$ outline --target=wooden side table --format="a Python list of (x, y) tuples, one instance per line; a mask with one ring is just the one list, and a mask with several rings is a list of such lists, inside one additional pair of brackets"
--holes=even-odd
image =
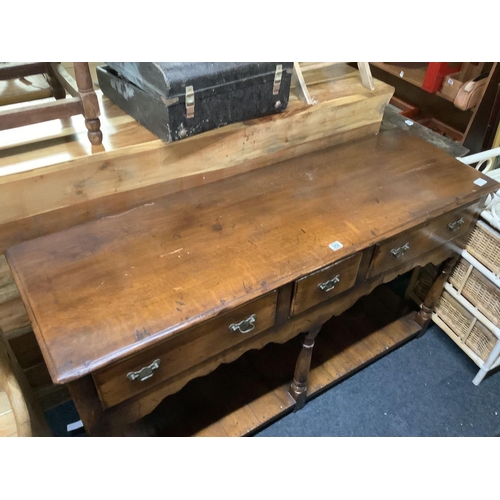
[[(79, 114), (83, 114), (88, 132), (88, 138), (93, 145), (100, 145), (102, 141), (102, 135), (99, 118), (100, 113), (98, 101), (93, 86), (88, 62), (74, 62), (75, 80), (66, 71), (60, 63), (42, 62), (34, 62), (32, 63), (9, 63), (0, 65), (0, 80), (10, 80), (38, 74), (46, 74), (55, 101), (39, 103), (19, 108), (0, 111), (0, 131), (50, 120), (66, 118)], [(66, 98), (66, 92), (72, 97)]]

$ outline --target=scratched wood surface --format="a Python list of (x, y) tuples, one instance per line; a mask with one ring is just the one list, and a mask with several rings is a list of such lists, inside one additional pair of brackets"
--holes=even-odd
[[(420, 140), (400, 132), (387, 132), (378, 136), (317, 152), (162, 198), (136, 209), (13, 246), (7, 254), (53, 380), (62, 383), (73, 380), (125, 357), (298, 278), (412, 227), (477, 199), (494, 188), (492, 180)], [(337, 239), (344, 245), (334, 253), (328, 245)], [(479, 177), (488, 181), (482, 188), (473, 182)], [(137, 339), (136, 329), (148, 331), (144, 338)]]

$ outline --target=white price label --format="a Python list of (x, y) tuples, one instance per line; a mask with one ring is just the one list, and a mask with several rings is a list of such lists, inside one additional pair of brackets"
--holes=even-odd
[(334, 251), (336, 251), (344, 247), (343, 246), (339, 241), (336, 241), (330, 244), (329, 243), (329, 247)]

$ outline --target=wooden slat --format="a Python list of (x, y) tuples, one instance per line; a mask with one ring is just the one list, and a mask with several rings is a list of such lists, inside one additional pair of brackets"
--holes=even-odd
[(406, 66), (381, 62), (372, 62), (371, 64), (395, 76), (397, 76), (407, 81), (420, 88), (423, 83), (427, 69), (428, 63), (407, 63)]
[(83, 109), (79, 98), (71, 98), (52, 102), (35, 104), (30, 106), (23, 107), (17, 110), (10, 110), (0, 111), (0, 131), (12, 128), (24, 126), (33, 124), (49, 120), (62, 119), (81, 113)]
[(49, 63), (52, 69), (55, 76), (65, 90), (69, 94), (73, 97), (79, 96), (78, 88), (73, 76), (69, 74), (67, 70), (59, 63)]
[(0, 80), (6, 80), (15, 79), (31, 75), (44, 73), (46, 69), (47, 62), (33, 62), (29, 63), (4, 63), (0, 64)]

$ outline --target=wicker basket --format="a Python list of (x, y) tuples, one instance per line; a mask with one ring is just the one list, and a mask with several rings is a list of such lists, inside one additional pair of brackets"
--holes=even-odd
[(471, 267), (469, 263), (462, 258), (457, 263), (451, 273), (448, 280), (457, 290), (461, 290), (462, 287), (465, 282), (469, 268)]
[(467, 336), (473, 326), (474, 316), (459, 304), (448, 292), (444, 291), (440, 299), (435, 311), (442, 321), (448, 325), (457, 337), (462, 340)]
[(467, 243), (466, 248), (467, 251), (487, 268), (495, 274), (500, 276), (500, 234), (495, 230), (480, 220), (473, 230)]
[(449, 278), (449, 282), (472, 304), (479, 310), (496, 326), (500, 326), (500, 290), (468, 262), (462, 258), (456, 265)]
[(440, 319), (447, 325), (457, 338), (456, 341), (465, 345), (484, 361), (486, 361), (497, 341), (495, 335), (489, 330), (483, 324), (452, 297), (448, 292), (444, 291), (441, 297), (435, 312)]
[(497, 341), (496, 337), (483, 325), (477, 320), (465, 342), (466, 345), (477, 355), (484, 361), (486, 361), (494, 346)]

